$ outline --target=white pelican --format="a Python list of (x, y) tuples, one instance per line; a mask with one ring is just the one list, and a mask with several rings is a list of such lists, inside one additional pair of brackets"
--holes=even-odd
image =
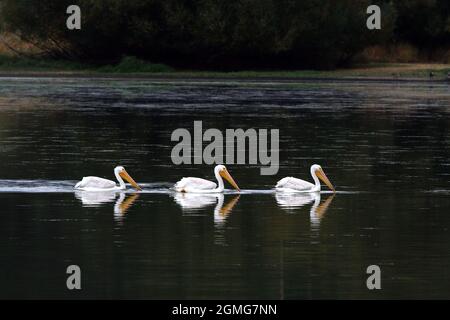
[(286, 177), (282, 179), (277, 183), (275, 187), (276, 191), (287, 192), (320, 192), (321, 188), (320, 179), (335, 193), (335, 189), (325, 174), (323, 170), (320, 165), (315, 164), (311, 166), (310, 172), (315, 184), (296, 178), (292, 177)]
[(220, 193), (224, 191), (224, 186), (222, 177), (226, 179), (234, 188), (240, 191), (239, 187), (231, 176), (228, 172), (225, 166), (221, 165), (217, 165), (214, 169), (214, 173), (218, 183), (218, 187), (216, 183), (201, 178), (197, 178), (193, 177), (183, 178), (174, 185), (174, 189), (179, 192), (200, 193)]
[(124, 167), (118, 166), (114, 169), (115, 177), (119, 183), (118, 187), (114, 181), (113, 181), (98, 177), (88, 176), (90, 177), (83, 177), (83, 179), (75, 185), (75, 189), (87, 191), (112, 191), (125, 190), (126, 186), (123, 180), (124, 179), (130, 183), (134, 188), (138, 190), (142, 190), (141, 188), (126, 171)]

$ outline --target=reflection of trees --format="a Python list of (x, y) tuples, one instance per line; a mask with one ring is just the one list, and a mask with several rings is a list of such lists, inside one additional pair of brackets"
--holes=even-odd
[[(152, 180), (167, 181), (167, 169), (170, 162), (170, 133), (178, 127), (191, 128), (194, 120), (203, 119), (204, 128), (226, 129), (239, 118), (241, 127), (249, 126), (281, 130), (279, 176), (309, 176), (307, 169), (314, 161), (328, 168), (332, 179), (342, 185), (363, 190), (389, 186), (388, 180), (408, 179), (411, 187), (421, 187), (415, 183), (446, 171), (442, 164), (450, 156), (448, 135), (449, 119), (447, 111), (439, 107), (449, 103), (444, 87), (423, 88), (421, 84), (404, 84), (396, 86), (385, 84), (362, 84), (350, 87), (325, 84), (310, 84), (288, 85), (277, 90), (267, 85), (239, 87), (238, 94), (235, 86), (225, 86), (219, 91), (212, 87), (181, 85), (143, 85), (132, 82), (91, 82), (79, 87), (75, 81), (67, 80), (68, 84), (57, 86), (45, 82), (18, 86), (27, 98), (3, 101), (7, 106), (0, 111), (2, 147), (15, 152), (0, 152), (0, 166), (3, 178), (32, 178), (75, 179), (93, 173), (106, 177), (110, 176), (109, 168), (119, 164), (132, 165), (138, 181), (150, 176)], [(240, 166), (235, 167), (237, 177), (250, 188), (273, 187), (273, 176), (259, 176), (259, 166)], [(187, 165), (171, 168), (171, 175), (179, 177), (187, 171), (194, 175), (203, 172), (207, 166)], [(189, 112), (179, 106), (179, 102), (187, 99), (195, 106), (195, 113)], [(227, 101), (223, 108), (211, 108), (218, 101)], [(70, 98), (73, 86), (78, 86), (76, 98)], [(431, 169), (427, 173), (419, 169), (424, 166)], [(35, 98), (38, 93), (46, 97)], [(252, 119), (251, 124), (244, 119)]]

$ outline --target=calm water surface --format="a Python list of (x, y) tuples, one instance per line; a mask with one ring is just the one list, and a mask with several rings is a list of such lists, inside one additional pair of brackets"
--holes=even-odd
[[(0, 200), (2, 204), (0, 230), (0, 298), (239, 298), (266, 299), (345, 298), (450, 298), (450, 96), (448, 84), (331, 82), (310, 82), (297, 84), (77, 79), (4, 79), (0, 79)], [(257, 128), (280, 129), (280, 170), (276, 176), (260, 176), (259, 165), (229, 165), (229, 170), (244, 191), (239, 195), (230, 191), (224, 195), (179, 195), (167, 189), (182, 176), (197, 176), (213, 179), (212, 167), (205, 165), (173, 165), (170, 156), (174, 143), (170, 139), (172, 131), (178, 128), (193, 130), (194, 120), (203, 120), (203, 128)], [(112, 179), (114, 166), (123, 164), (132, 176), (145, 187), (143, 193), (92, 194), (73, 192), (72, 185), (83, 176), (96, 175)], [(309, 165), (320, 163), (339, 192), (335, 196), (326, 191), (320, 195), (277, 195), (271, 189), (279, 178), (291, 175), (310, 180)], [(82, 291), (75, 292), (66, 290), (66, 267), (73, 263), (82, 268)], [(382, 291), (368, 291), (366, 285), (366, 268), (374, 263), (382, 269)]]

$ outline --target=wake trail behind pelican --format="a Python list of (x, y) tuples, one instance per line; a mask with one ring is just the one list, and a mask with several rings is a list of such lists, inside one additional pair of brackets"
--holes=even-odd
[[(73, 188), (78, 181), (72, 180), (25, 180), (0, 179), (0, 193), (72, 193), (77, 190)], [(173, 184), (168, 182), (157, 182), (155, 183), (139, 183), (143, 190), (138, 192), (144, 194), (172, 194), (177, 192), (172, 188)], [(224, 190), (224, 194), (239, 194), (243, 195), (247, 194), (251, 195), (266, 194), (275, 194), (276, 190), (272, 188), (268, 189), (241, 189), (240, 192), (235, 190), (229, 189)], [(127, 190), (122, 190), (112, 191), (110, 192), (125, 193), (137, 193), (131, 186), (127, 185)], [(337, 191), (338, 194), (356, 194), (362, 192), (356, 191)], [(332, 191), (321, 191), (321, 194), (332, 194)]]

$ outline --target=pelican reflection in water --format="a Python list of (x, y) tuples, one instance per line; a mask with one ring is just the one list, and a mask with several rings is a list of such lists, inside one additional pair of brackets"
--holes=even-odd
[(214, 210), (214, 221), (215, 225), (221, 225), (224, 223), (238, 201), (239, 199), (239, 195), (234, 196), (226, 203), (224, 203), (225, 199), (224, 194), (220, 193), (201, 194), (197, 193), (175, 193), (174, 198), (175, 202), (182, 207), (183, 211), (188, 212), (193, 212), (204, 209), (210, 206), (215, 205)]
[(114, 216), (118, 217), (122, 217), (139, 197), (139, 194), (135, 193), (131, 194), (127, 194), (122, 192), (120, 193), (117, 199), (117, 192), (97, 192), (84, 191), (76, 190), (75, 193), (75, 197), (81, 201), (84, 207), (99, 207), (107, 203), (111, 203), (115, 201), (114, 208)]
[(334, 193), (321, 203), (321, 196), (320, 192), (315, 192), (313, 193), (276, 193), (275, 196), (278, 205), (282, 208), (287, 210), (291, 210), (305, 206), (313, 203), (310, 210), (310, 218), (311, 224), (319, 224), (329, 207), (335, 195)]

